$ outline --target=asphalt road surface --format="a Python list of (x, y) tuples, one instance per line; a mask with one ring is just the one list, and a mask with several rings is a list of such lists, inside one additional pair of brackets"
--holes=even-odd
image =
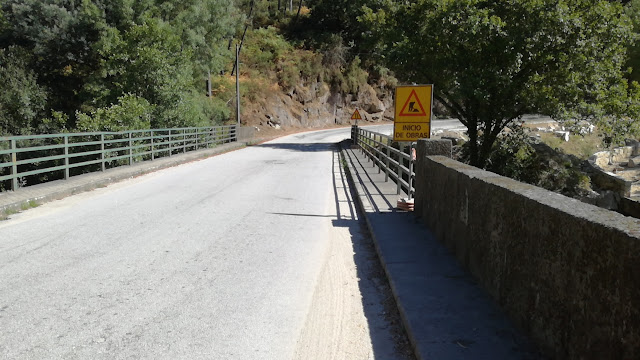
[[(299, 338), (304, 329), (315, 329), (308, 319), (316, 289), (333, 248), (331, 240), (339, 219), (335, 182), (336, 155), (332, 144), (349, 136), (349, 128), (291, 135), (271, 142), (165, 170), (41, 206), (0, 222), (0, 359), (289, 359), (299, 352)], [(363, 353), (368, 353), (367, 358), (391, 358), (393, 344), (386, 344), (384, 352), (365, 338)], [(373, 337), (374, 326), (389, 332), (382, 317), (375, 319), (364, 309), (364, 326), (372, 327), (365, 335)], [(356, 296), (357, 303), (365, 302)]]

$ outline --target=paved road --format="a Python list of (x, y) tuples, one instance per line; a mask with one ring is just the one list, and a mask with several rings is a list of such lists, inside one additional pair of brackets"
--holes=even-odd
[(276, 141), (162, 171), (52, 203), (17, 215), (0, 225), (0, 358), (15, 359), (140, 359), (285, 359), (291, 357), (304, 322), (327, 247), (326, 239), (336, 212), (332, 167), (334, 162), (331, 144), (348, 137), (349, 128), (288, 136)]

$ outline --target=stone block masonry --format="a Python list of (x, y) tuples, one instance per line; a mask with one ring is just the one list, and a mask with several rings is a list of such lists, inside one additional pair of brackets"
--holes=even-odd
[(463, 164), (444, 156), (427, 156), (429, 145), (418, 143), (416, 182), (416, 210), (437, 238), (453, 251), (460, 262), (465, 265), (519, 327), (528, 332), (546, 354), (556, 359), (640, 359), (640, 221), (545, 190)]

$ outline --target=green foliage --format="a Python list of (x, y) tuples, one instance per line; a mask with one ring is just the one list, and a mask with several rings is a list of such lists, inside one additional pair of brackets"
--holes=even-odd
[(631, 0), (625, 8), (625, 12), (633, 24), (633, 28), (636, 39), (635, 43), (629, 46), (629, 58), (627, 64), (632, 70), (628, 77), (633, 81), (640, 81), (640, 44), (637, 40), (638, 34), (640, 34), (640, 0)]
[(0, 83), (3, 84), (3, 89), (0, 93), (0, 134), (13, 135), (28, 134), (38, 127), (37, 120), (43, 115), (46, 101), (46, 91), (37, 84), (37, 75), (25, 66), (29, 58), (28, 54), (20, 48), (11, 47), (7, 49), (0, 49)]
[(361, 85), (366, 85), (368, 77), (368, 73), (361, 68), (361, 62), (359, 57), (355, 57), (353, 61), (350, 62), (347, 68), (345, 75), (345, 82), (343, 86), (343, 92), (357, 93)]
[(338, 37), (344, 41), (347, 46), (353, 50), (352, 58), (344, 59), (350, 61), (357, 54), (377, 54), (379, 49), (372, 45), (370, 25), (357, 20), (365, 13), (364, 9), (378, 9), (384, 1), (378, 0), (318, 0), (308, 3), (312, 14), (302, 20), (300, 26), (291, 30), (304, 35), (305, 40), (313, 47), (319, 47), (326, 43), (332, 43), (334, 37)]
[(21, 204), (21, 210), (26, 211), (24, 210), (28, 210), (32, 208), (38, 207), (40, 204), (33, 200), (29, 200), (28, 202), (25, 202)]
[(313, 52), (296, 49), (273, 27), (248, 31), (241, 57), (244, 67), (254, 71), (258, 75), (269, 77), (269, 73), (275, 75), (271, 80), (277, 82), (283, 89), (288, 90), (302, 82), (319, 80), (323, 73), (321, 56)]
[(77, 129), (83, 131), (89, 132), (98, 131), (112, 131), (116, 132), (135, 129), (150, 129), (153, 106), (146, 100), (130, 94), (119, 97), (117, 103), (108, 107), (96, 109), (89, 114), (79, 113), (76, 114), (77, 120)]
[(30, 0), (6, 0), (0, 5), (7, 23), (0, 35), (0, 48), (6, 48), (10, 46), (19, 46), (33, 55), (27, 67), (37, 73), (38, 84), (49, 90), (48, 107), (71, 113), (87, 98), (81, 93), (85, 83), (97, 67), (98, 57), (92, 45), (99, 40), (106, 25), (97, 6), (92, 1)]
[(322, 63), (324, 70), (323, 79), (330, 84), (333, 90), (344, 94), (351, 93), (356, 93), (361, 85), (366, 84), (368, 79), (368, 74), (361, 66), (361, 59), (357, 56), (349, 62), (349, 48), (345, 45), (341, 36), (337, 35), (332, 35), (327, 38), (327, 42), (321, 45), (320, 52), (322, 55)]
[(230, 115), (230, 111), (222, 101), (221, 99), (210, 99), (199, 93), (194, 92), (182, 93), (173, 107), (166, 107), (161, 113), (165, 122), (152, 122), (153, 128), (186, 127), (200, 127), (221, 124), (228, 119)]
[(188, 48), (193, 55), (194, 72), (203, 75), (210, 71), (216, 73), (223, 69), (231, 60), (232, 55), (230, 51), (226, 51), (227, 42), (239, 29), (240, 16), (234, 6), (233, 0), (185, 0), (178, 2), (174, 0), (158, 0), (158, 6), (163, 20), (171, 24), (172, 32), (182, 41), (182, 46)]
[[(76, 127), (76, 114), (96, 114), (122, 106), (120, 99), (130, 95), (148, 102), (152, 111), (152, 126), (186, 126), (190, 124), (208, 124), (221, 121), (228, 112), (221, 109), (218, 101), (211, 101), (203, 96), (203, 83), (208, 72), (218, 73), (230, 60), (230, 53), (226, 49), (229, 38), (238, 31), (241, 19), (232, 0), (140, 0), (7, 0), (0, 3), (0, 57), (3, 81), (21, 85), (3, 95), (0, 111), (3, 131), (22, 132), (64, 131)], [(5, 66), (8, 48), (12, 54), (25, 54), (11, 61), (12, 66)], [(54, 115), (48, 120), (40, 120), (49, 113)], [(114, 127), (114, 123), (105, 123), (102, 128)], [(84, 126), (98, 126), (86, 123), (86, 117), (82, 117)], [(58, 121), (63, 118), (68, 121), (64, 125)], [(25, 114), (17, 114), (18, 108)], [(99, 119), (109, 117), (96, 115)]]
[[(470, 138), (470, 162), (478, 166), (484, 166), (502, 129), (526, 113), (547, 113), (559, 119), (580, 118), (619, 109), (605, 104), (606, 99), (617, 98), (624, 103), (629, 92), (620, 90), (624, 76), (622, 68), (626, 60), (626, 49), (633, 37), (631, 26), (620, 5), (602, 0), (506, 0), (502, 1), (474, 0), (445, 1), (441, 0), (419, 0), (406, 3), (387, 1), (384, 8), (367, 10), (362, 18), (383, 41), (378, 45), (387, 55), (387, 64), (406, 81), (434, 84), (434, 97), (466, 125)], [(610, 113), (615, 118), (622, 114)]]
[[(314, 2), (316, 21), (335, 24), (347, 19), (343, 29), (331, 35), (332, 29), (319, 27), (305, 33), (317, 33), (318, 52), (295, 47), (280, 34), (282, 30), (309, 23), (308, 11), (297, 14), (298, 1), (291, 7), (287, 1), (253, 0), (5, 0), (0, 3), (0, 80), (10, 85), (0, 96), (0, 132), (16, 134), (106, 129), (113, 130), (153, 127), (201, 126), (222, 123), (230, 117), (229, 101), (233, 96), (229, 91), (215, 92), (213, 98), (204, 97), (204, 80), (230, 69), (233, 53), (229, 49), (233, 38), (239, 39), (245, 25), (249, 27), (241, 56), (244, 92), (252, 101), (260, 100), (277, 83), (285, 92), (308, 82), (323, 80), (333, 83), (334, 90), (346, 93), (356, 93), (368, 76), (359, 57), (353, 41), (365, 27), (355, 17), (363, 12), (362, 5), (377, 2), (360, 0), (355, 3)], [(345, 14), (331, 13), (337, 7), (344, 7)]]
[(296, 55), (293, 60), (297, 62), (296, 64), (300, 72), (301, 78), (308, 80), (319, 79), (322, 73), (322, 57), (319, 53), (303, 50), (296, 50)]
[(528, 132), (520, 123), (514, 123), (508, 129), (496, 142), (487, 163), (487, 170), (492, 171), (511, 178), (527, 182), (535, 182), (536, 174), (532, 174), (531, 170), (535, 165), (535, 151), (532, 145), (532, 141)]
[(589, 115), (593, 120), (597, 127), (599, 132), (603, 138), (603, 142), (606, 147), (610, 148), (623, 145), (626, 138), (637, 136), (640, 134), (640, 124), (638, 120), (640, 117), (640, 86), (637, 82), (633, 82), (629, 88), (624, 80), (620, 84), (611, 88), (605, 93), (600, 95), (602, 98), (600, 102), (601, 106), (595, 107)]
[(242, 54), (242, 63), (252, 69), (262, 72), (266, 72), (272, 70), (278, 63), (282, 61), (290, 54), (293, 49), (291, 45), (278, 32), (276, 28), (272, 27), (268, 27), (249, 31), (243, 47)]
[(192, 68), (183, 65), (191, 62), (191, 51), (182, 49), (182, 42), (169, 25), (160, 21), (149, 21), (148, 23), (134, 26), (122, 34), (113, 29), (102, 45), (100, 52), (104, 57), (103, 66), (106, 72), (106, 79), (111, 86), (96, 95), (97, 103), (108, 104), (113, 103), (120, 94), (132, 94), (145, 99), (154, 106), (152, 127), (178, 127), (207, 122), (202, 117), (209, 111), (204, 108), (188, 110), (187, 106), (204, 106), (205, 102), (200, 102), (192, 90), (194, 88)]
[(564, 154), (561, 150), (552, 148), (533, 139), (527, 129), (521, 126), (521, 123), (514, 123), (508, 128), (509, 130), (499, 136), (495, 143), (486, 167), (489, 171), (569, 196), (583, 195), (591, 189), (589, 177), (580, 170), (581, 160), (573, 156)]

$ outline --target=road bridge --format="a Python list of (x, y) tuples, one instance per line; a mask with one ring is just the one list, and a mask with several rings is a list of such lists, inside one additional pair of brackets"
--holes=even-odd
[[(114, 358), (265, 359), (312, 358), (409, 359), (388, 315), (387, 300), (363, 242), (361, 224), (335, 144), (349, 137), (349, 128), (297, 134), (254, 146), (140, 176), (17, 214), (0, 224), (0, 355), (4, 358), (110, 359)], [(414, 286), (426, 277), (414, 265), (398, 269), (391, 281), (405, 324), (416, 320), (428, 331), (409, 330), (417, 358), (484, 358), (497, 353), (524, 359), (539, 358), (536, 351), (444, 249), (429, 251), (441, 261), (442, 279), (452, 284), (432, 289)], [(417, 247), (394, 247), (394, 229), (402, 226), (404, 239), (423, 240), (424, 228), (411, 221), (410, 214), (394, 211), (395, 185), (387, 191), (375, 168), (356, 167), (356, 157), (350, 159), (352, 175), (371, 180), (367, 191), (358, 180), (360, 192), (380, 191), (373, 215), (379, 218), (377, 230), (378, 251), (390, 251), (388, 257), (408, 256), (416, 261)], [(436, 303), (426, 300), (440, 290)], [(383, 133), (390, 126), (369, 128)], [(22, 189), (24, 196), (39, 189)], [(109, 171), (96, 176), (109, 177)]]

